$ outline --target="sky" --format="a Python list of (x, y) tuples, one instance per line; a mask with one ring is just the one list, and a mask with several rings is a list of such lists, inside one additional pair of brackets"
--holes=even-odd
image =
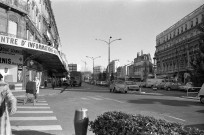
[[(120, 59), (119, 60), (121, 66), (131, 63), (137, 57), (137, 53), (143, 51), (143, 54), (150, 54), (152, 59), (153, 59), (156, 48), (156, 36), (202, 5), (204, 4), (204, 0), (51, 0), (54, 14), (62, 46), (62, 52), (65, 54), (69, 64), (78, 64), (78, 70), (85, 71), (92, 71), (93, 65), (93, 61), (91, 58), (87, 58), (86, 56), (95, 58), (94, 62), (94, 66), (101, 66), (106, 67), (108, 64), (108, 44), (97, 39), (108, 41), (111, 35), (112, 40), (121, 38), (123, 40), (117, 40), (110, 44), (110, 60)], [(96, 57), (102, 56), (99, 58)]]

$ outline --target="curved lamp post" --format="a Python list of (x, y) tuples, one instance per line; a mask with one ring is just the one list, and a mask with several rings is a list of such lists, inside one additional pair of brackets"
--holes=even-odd
[(117, 39), (110, 40), (113, 38), (110, 36), (108, 41), (100, 39), (96, 39), (96, 40), (104, 42), (108, 45), (108, 68), (109, 74), (108, 78), (110, 81), (110, 47), (111, 43), (114, 43), (112, 42), (119, 40), (123, 40), (121, 38)]
[(86, 56), (88, 58), (92, 59), (93, 63), (93, 81), (94, 79), (94, 60), (101, 57), (101, 56), (96, 57), (92, 57)]

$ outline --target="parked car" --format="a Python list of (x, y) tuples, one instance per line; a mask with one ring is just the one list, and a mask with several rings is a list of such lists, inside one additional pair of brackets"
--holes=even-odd
[(204, 104), (204, 82), (198, 94), (199, 99), (200, 97), (200, 102)]
[(157, 89), (164, 89), (164, 87), (167, 82), (163, 81), (157, 84), (156, 85)]
[(127, 93), (127, 89), (125, 81), (119, 80), (115, 80), (111, 82), (110, 86), (109, 90), (110, 88), (110, 92), (120, 92)]
[(146, 87), (146, 82), (141, 82), (140, 85), (140, 87)]
[(99, 85), (104, 86), (108, 86), (108, 82), (104, 81), (101, 81), (101, 84)]
[(163, 79), (151, 78), (152, 79), (147, 79), (146, 82), (146, 87), (148, 88), (152, 88), (157, 84), (165, 80)]
[(167, 91), (174, 90), (178, 90), (181, 88), (178, 88), (182, 86), (180, 85), (184, 85), (178, 82), (168, 82), (164, 85), (164, 89), (169, 90)]
[(130, 81), (125, 81), (125, 83), (128, 91), (129, 90), (134, 90), (132, 91), (136, 90), (139, 90), (139, 86), (136, 82)]

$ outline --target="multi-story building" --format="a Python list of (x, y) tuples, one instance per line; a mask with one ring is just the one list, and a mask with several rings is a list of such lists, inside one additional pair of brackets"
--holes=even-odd
[[(117, 68), (119, 67), (120, 63), (118, 59), (116, 60), (112, 60), (108, 66), (106, 72), (107, 70), (107, 75), (111, 75), (111, 73), (114, 77), (115, 79), (117, 75)], [(107, 76), (107, 78), (108, 78), (108, 77)], [(109, 76), (109, 78), (110, 78), (110, 77)]]
[(49, 84), (50, 77), (62, 77), (67, 71), (66, 65), (61, 56), (61, 45), (58, 31), (57, 27), (53, 13), (50, 0), (0, 0), (0, 72), (3, 76), (4, 81), (8, 82), (10, 84), (19, 84), (18, 86), (25, 88), (27, 82), (33, 80), (35, 76), (39, 76), (42, 85), (44, 84), (44, 80), (47, 80)]
[(95, 66), (94, 69), (93, 73), (94, 77), (94, 79), (98, 80), (99, 78), (99, 74), (104, 72), (105, 70), (105, 68), (101, 66)]
[(199, 50), (200, 42), (204, 34), (202, 30), (200, 30), (201, 26), (203, 26), (204, 18), (204, 5), (203, 5), (198, 8), (183, 18), (167, 29), (156, 36), (156, 46), (155, 57), (157, 68), (157, 75), (171, 77), (179, 78), (181, 82), (182, 81), (184, 80), (184, 74), (188, 72), (190, 70), (192, 70), (191, 64), (190, 64), (194, 57), (199, 54), (200, 48)]
[(77, 64), (68, 64), (68, 67), (70, 72), (73, 71), (77, 71)]
[(138, 52), (137, 55), (137, 56), (134, 60), (134, 78), (137, 78), (139, 80), (144, 80), (149, 77), (152, 76), (153, 70), (153, 66), (151, 56), (150, 54), (143, 54), (143, 51), (141, 51), (141, 56)]

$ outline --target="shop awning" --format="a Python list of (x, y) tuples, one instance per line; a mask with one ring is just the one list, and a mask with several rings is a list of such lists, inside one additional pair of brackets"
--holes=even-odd
[(42, 65), (45, 70), (49, 70), (56, 74), (56, 76), (64, 76), (64, 73), (68, 72), (67, 69), (66, 69), (64, 64), (60, 59), (58, 55), (48, 53), (39, 51), (31, 50), (28, 51), (26, 48), (23, 52), (27, 57), (26, 56), (24, 62), (30, 60), (34, 60), (38, 62), (38, 63)]

